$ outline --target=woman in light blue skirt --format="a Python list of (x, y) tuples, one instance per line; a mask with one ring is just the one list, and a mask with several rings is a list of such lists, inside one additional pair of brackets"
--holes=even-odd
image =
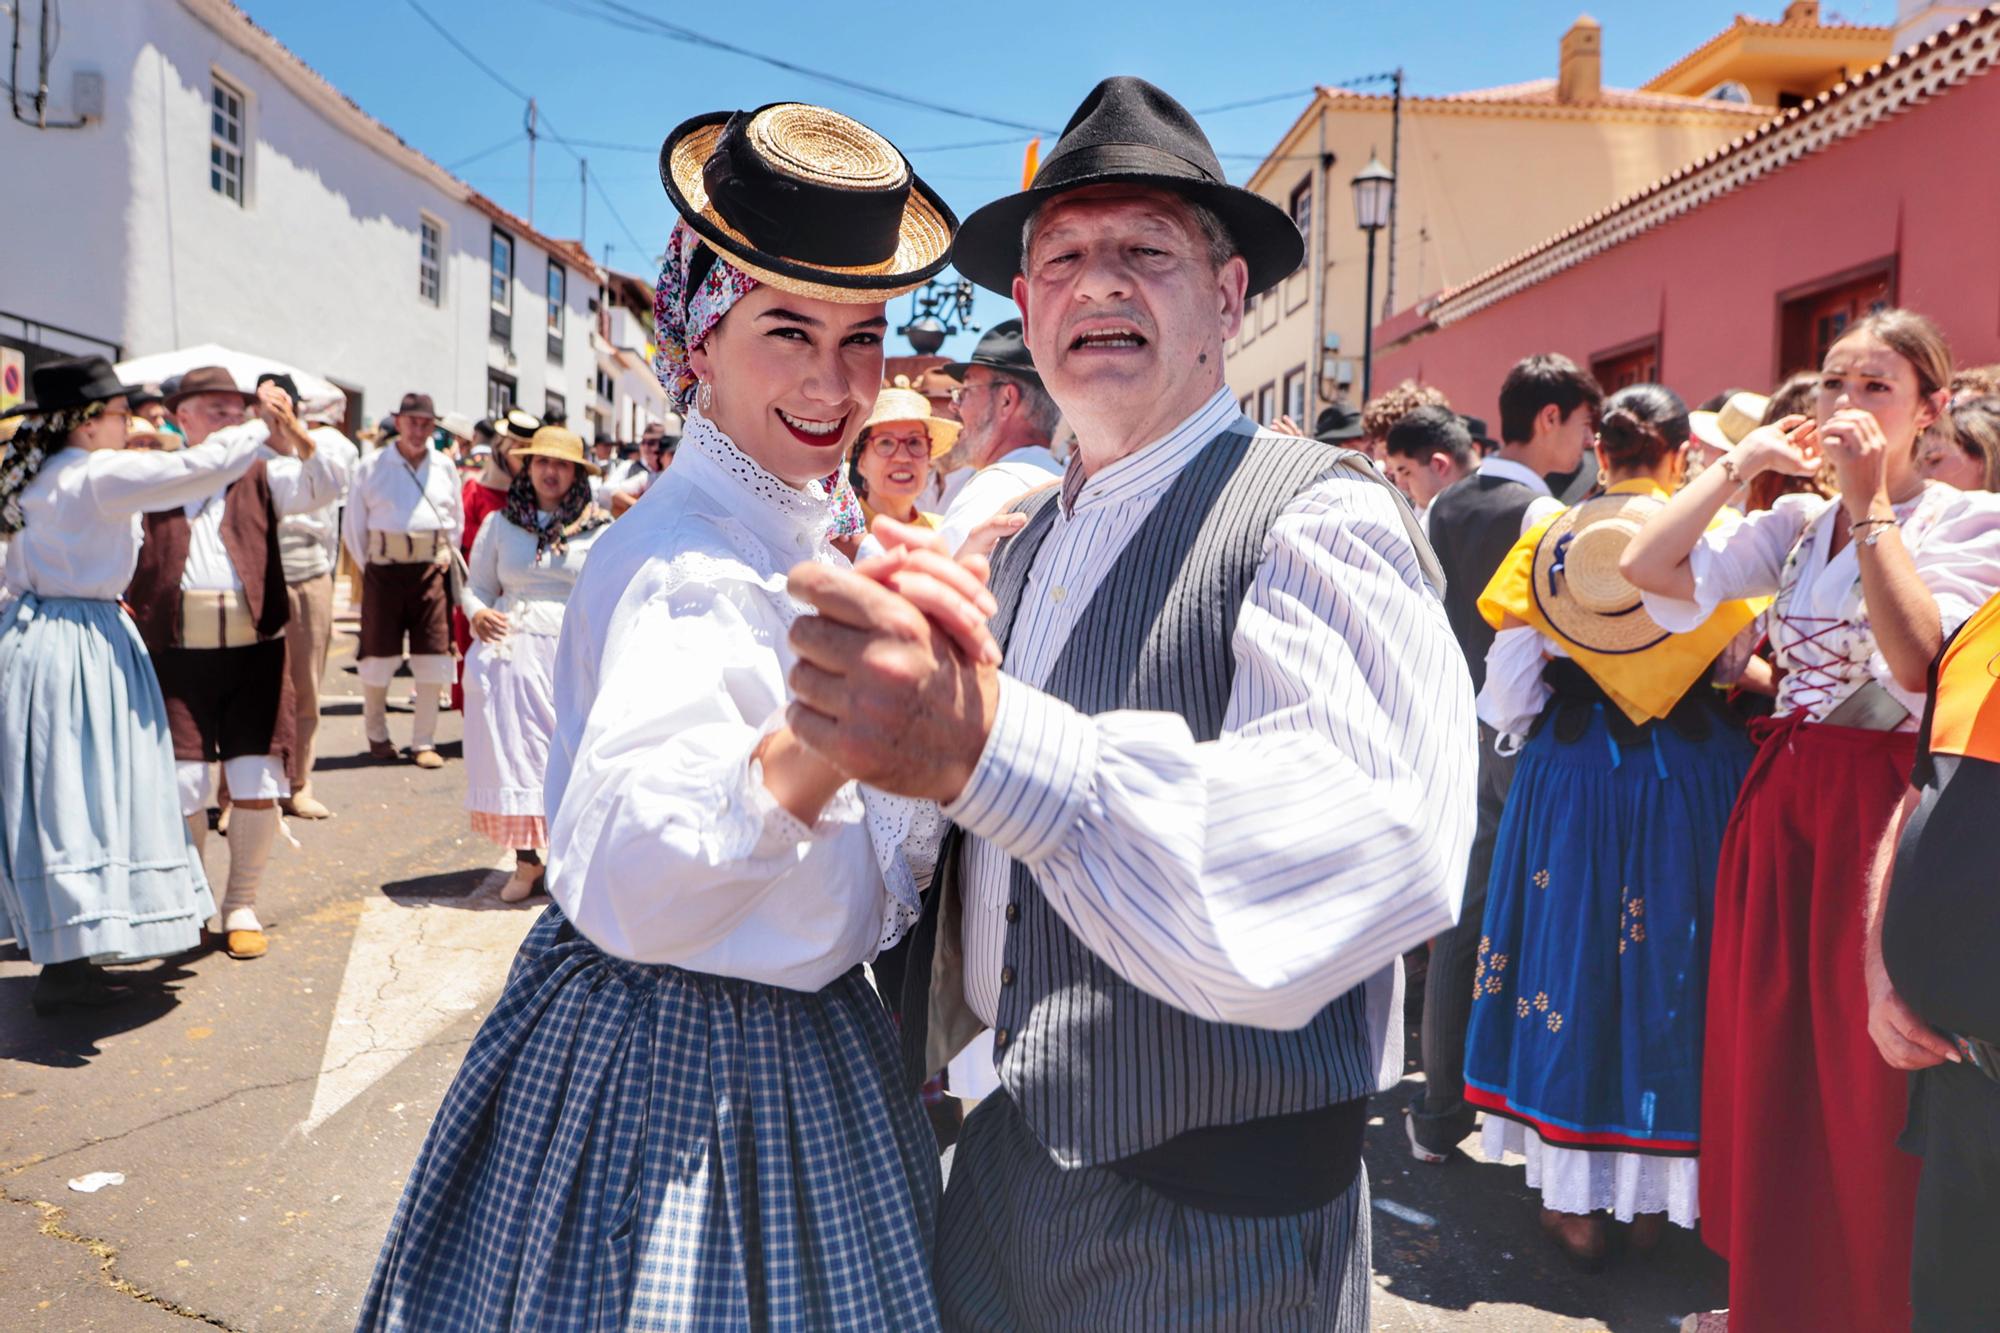
[(0, 457), (0, 536), (9, 539), (0, 592), (0, 938), (12, 937), (42, 969), (32, 999), (37, 1013), (50, 1014), (67, 1005), (103, 1005), (125, 996), (97, 965), (166, 955), (194, 947), (215, 905), (177, 805), (173, 755), (162, 696), (147, 651), (118, 602), (134, 571), (141, 539), (140, 514), (204, 499), (232, 482), (252, 465), (267, 434), (261, 423), (226, 432), (216, 442), (174, 453), (124, 450), (129, 412), (125, 387), (101, 357), (53, 362), (34, 371), (34, 403), (13, 412), (26, 418)]

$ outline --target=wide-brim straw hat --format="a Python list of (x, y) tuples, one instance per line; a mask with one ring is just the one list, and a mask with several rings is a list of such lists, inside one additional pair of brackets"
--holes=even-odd
[(590, 477), (601, 476), (601, 468), (588, 458), (585, 444), (580, 435), (561, 426), (542, 426), (529, 442), (515, 447), (510, 454), (516, 460), (539, 456), (571, 462)]
[(949, 451), (957, 441), (962, 429), (961, 423), (935, 415), (931, 401), (911, 386), (907, 377), (898, 375), (891, 386), (881, 389), (874, 407), (862, 428), (861, 437), (865, 438), (868, 430), (879, 425), (910, 422), (925, 426), (931, 441), (931, 457), (935, 458)]
[(1716, 412), (1696, 411), (1688, 413), (1691, 433), (1701, 444), (1712, 450), (1725, 452), (1743, 441), (1749, 433), (1760, 425), (1770, 400), (1764, 395), (1743, 391), (1731, 395)]
[(1644, 609), (1640, 591), (1619, 572), (1619, 559), (1649, 517), (1664, 507), (1661, 500), (1646, 494), (1608, 494), (1567, 510), (1549, 525), (1536, 546), (1531, 588), (1536, 605), (1551, 628), (1568, 645), (1601, 654), (1620, 655), (1644, 651), (1670, 636)]
[(667, 136), (660, 153), (660, 176), (669, 199), (691, 228), (728, 263), (763, 284), (808, 297), (843, 303), (868, 303), (907, 293), (927, 282), (947, 265), (958, 219), (886, 138), (853, 119), (819, 106), (789, 102), (770, 104), (751, 112), (715, 112), (689, 119)]

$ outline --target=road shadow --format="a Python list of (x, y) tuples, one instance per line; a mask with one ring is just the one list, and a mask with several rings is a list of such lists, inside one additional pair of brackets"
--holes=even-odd
[(81, 1068), (102, 1053), (101, 1043), (111, 1037), (138, 1030), (169, 1015), (179, 1006), (179, 984), (196, 975), (183, 964), (201, 954), (199, 949), (170, 958), (108, 969), (113, 978), (131, 987), (133, 993), (121, 1003), (100, 1008), (66, 1007), (47, 1017), (36, 1015), (29, 1002), (37, 977), (33, 974), (0, 977), (0, 1060), (56, 1068)]
[[(314, 765), (314, 773), (332, 772), (367, 768), (394, 769), (411, 767), (411, 761), (404, 746), (399, 745), (397, 758), (389, 759), (375, 759), (365, 749), (345, 755), (318, 755)], [(438, 752), (447, 762), (462, 761), (463, 747), (460, 741), (440, 741), (436, 747)]]
[(538, 912), (549, 906), (551, 899), (541, 891), (518, 903), (503, 902), (498, 896), (499, 889), (506, 881), (508, 875), (489, 866), (478, 867), (430, 874), (383, 884), (381, 890), (384, 896), (400, 902), (462, 908), (468, 910), (525, 910)]

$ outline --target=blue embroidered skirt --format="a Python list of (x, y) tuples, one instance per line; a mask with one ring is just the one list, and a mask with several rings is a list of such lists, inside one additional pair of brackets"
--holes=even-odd
[(590, 944), (552, 906), (527, 935), (503, 993), (445, 1097), (399, 1206), (363, 1307), (359, 1329), (435, 1333), (516, 1328), (563, 1330), (937, 1329), (930, 1266), (940, 1180), (935, 1139), (914, 1099), (902, 1093), (893, 1026), (858, 968), (815, 994), (616, 959)]
[(1753, 750), (1746, 738), (1723, 725), (1698, 743), (1655, 723), (1638, 743), (1621, 746), (1612, 738), (1600, 706), (1581, 736), (1567, 743), (1547, 724), (1524, 747), (1500, 825), (1474, 979), (1474, 1000), (1466, 1047), (1467, 1101), (1524, 1123), (1557, 1148), (1684, 1155), (1697, 1153), (1704, 1005), (1715, 880), (1723, 832)]
[(198, 946), (202, 923), (216, 908), (178, 806), (174, 759), (164, 703), (150, 658), (134, 627), (115, 602), (22, 594), (0, 607), (0, 938), (13, 937), (38, 965), (74, 960), (128, 961), (177, 953)]

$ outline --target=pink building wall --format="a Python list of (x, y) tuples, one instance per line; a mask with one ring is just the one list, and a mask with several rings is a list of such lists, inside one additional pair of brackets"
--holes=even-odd
[(1508, 368), (1526, 354), (1558, 350), (1584, 366), (1604, 353), (1658, 333), (1661, 379), (1692, 404), (1727, 386), (1766, 390), (1794, 367), (1779, 367), (1779, 294), (1893, 255), (1897, 261), (1896, 299), (1941, 324), (1961, 366), (2000, 362), (2000, 175), (1990, 156), (2000, 130), (2000, 76), (1989, 70), (1930, 100), (1666, 223), (1457, 322), (1376, 353), (1376, 391), (1407, 378), (1439, 386), (1457, 409), (1498, 423), (1497, 389)]

